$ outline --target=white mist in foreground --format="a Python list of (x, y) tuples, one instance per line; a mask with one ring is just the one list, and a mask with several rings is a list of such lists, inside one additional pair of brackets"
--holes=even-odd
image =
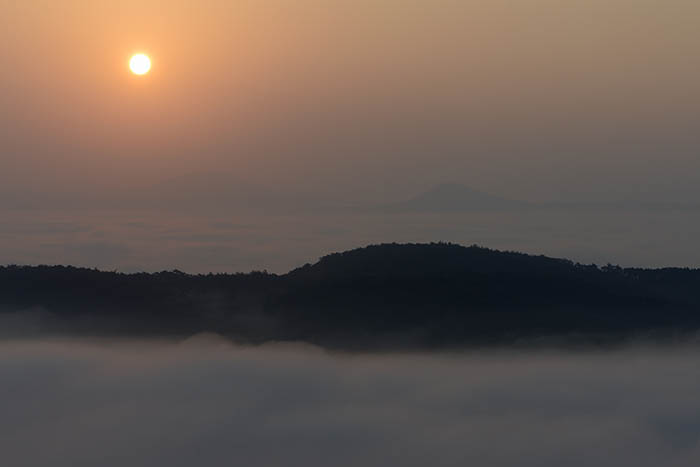
[(638, 349), (606, 353), (481, 353), (453, 355), (332, 356), (312, 348), (287, 347), (238, 348), (217, 340), (196, 338), (181, 343), (149, 342), (26, 341), (0, 343), (0, 450), (3, 466), (230, 466), (530, 466), (695, 466), (700, 458), (700, 350), (692, 348), (670, 350)]

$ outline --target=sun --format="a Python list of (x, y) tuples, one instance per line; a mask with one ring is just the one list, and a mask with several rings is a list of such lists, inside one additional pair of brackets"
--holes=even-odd
[(144, 75), (148, 73), (151, 67), (151, 60), (147, 55), (143, 54), (135, 54), (130, 58), (129, 66), (132, 72), (137, 75)]

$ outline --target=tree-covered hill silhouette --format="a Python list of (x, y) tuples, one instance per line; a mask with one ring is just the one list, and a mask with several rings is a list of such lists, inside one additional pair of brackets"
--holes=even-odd
[[(129, 336), (171, 336), (213, 331), (247, 343), (283, 340), (303, 341), (333, 348), (360, 349), (428, 347), (450, 347), (515, 342), (542, 338), (577, 339), (612, 342), (640, 335), (672, 335), (700, 330), (700, 269), (639, 269), (577, 264), (566, 260), (443, 243), (429, 244), (384, 244), (333, 254), (280, 276), (268, 273), (189, 275), (176, 271), (147, 274), (127, 274), (61, 266), (8, 266), (0, 268), (0, 317), (34, 316), (37, 332), (61, 334)], [(12, 335), (11, 328), (1, 335)]]

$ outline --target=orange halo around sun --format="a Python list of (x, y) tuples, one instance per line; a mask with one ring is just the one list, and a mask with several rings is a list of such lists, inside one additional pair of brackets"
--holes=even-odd
[(139, 53), (132, 56), (129, 63), (130, 70), (137, 75), (144, 75), (149, 72), (151, 67), (151, 63), (150, 59), (147, 55)]

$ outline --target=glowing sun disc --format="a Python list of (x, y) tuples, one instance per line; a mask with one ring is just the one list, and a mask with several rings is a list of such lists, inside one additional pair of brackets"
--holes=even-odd
[(136, 54), (131, 57), (129, 64), (129, 66), (132, 72), (137, 75), (143, 75), (149, 72), (151, 66), (151, 62), (148, 56), (144, 54)]

